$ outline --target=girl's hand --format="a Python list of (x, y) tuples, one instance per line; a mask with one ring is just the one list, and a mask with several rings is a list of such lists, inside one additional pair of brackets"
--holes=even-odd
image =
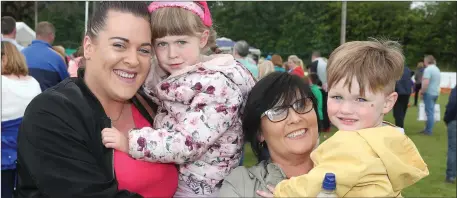
[(266, 198), (272, 198), (274, 197), (273, 193), (274, 193), (275, 188), (269, 185), (267, 185), (267, 187), (270, 192), (266, 192), (258, 190), (255, 192), (260, 196)]
[(102, 143), (108, 148), (112, 148), (121, 151), (125, 153), (128, 153), (129, 147), (128, 137), (124, 134), (119, 131), (115, 128), (111, 128), (104, 128), (102, 131)]

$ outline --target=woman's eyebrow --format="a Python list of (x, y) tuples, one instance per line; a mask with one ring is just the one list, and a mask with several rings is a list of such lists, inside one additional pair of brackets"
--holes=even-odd
[[(113, 40), (116, 39), (124, 41), (124, 42), (129, 43), (130, 41), (129, 39), (121, 37), (112, 37), (110, 38), (109, 39), (109, 40)], [(152, 47), (152, 44), (149, 42), (145, 42), (147, 43), (143, 43), (139, 46), (147, 46)]]
[(108, 39), (111, 40), (116, 39), (121, 40), (128, 43), (130, 42), (130, 40), (126, 38), (120, 37), (112, 37)]

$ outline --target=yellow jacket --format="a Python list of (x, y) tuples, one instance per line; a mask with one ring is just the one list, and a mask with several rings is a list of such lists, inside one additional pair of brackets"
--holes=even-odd
[(381, 126), (383, 127), (372, 128), (355, 131), (339, 131), (330, 138), (321, 144), (316, 150), (311, 153), (311, 158), (316, 166), (307, 174), (292, 178), (288, 180), (284, 180), (275, 187), (274, 197), (315, 197), (321, 191), (323, 178), (327, 172), (334, 172), (336, 179), (336, 192), (339, 197), (401, 197), (401, 190), (415, 183), (429, 174), (427, 166), (423, 160), (413, 142), (396, 128), (391, 126)]

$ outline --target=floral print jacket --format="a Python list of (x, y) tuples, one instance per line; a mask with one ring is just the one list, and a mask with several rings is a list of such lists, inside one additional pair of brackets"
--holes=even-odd
[(178, 73), (169, 76), (159, 82), (160, 73), (157, 67), (152, 68), (144, 87), (151, 99), (160, 105), (154, 123), (154, 128), (133, 129), (129, 133), (129, 154), (134, 158), (152, 162), (175, 163), (180, 165), (179, 169), (180, 174), (177, 194), (193, 196), (197, 195), (206, 196), (215, 195), (223, 178), (229, 174), (232, 169), (238, 166), (241, 155), (243, 140), (241, 121), (240, 116), (248, 95), (255, 82), (249, 71), (235, 60), (232, 55), (224, 55), (206, 56), (204, 62), (187, 67)]

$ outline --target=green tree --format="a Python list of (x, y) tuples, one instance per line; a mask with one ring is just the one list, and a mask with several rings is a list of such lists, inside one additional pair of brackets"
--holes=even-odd
[[(245, 40), (251, 45), (261, 50), (263, 54), (279, 53), (284, 58), (292, 54), (298, 55), (306, 63), (310, 62), (311, 51), (318, 50), (326, 57), (340, 44), (341, 2), (274, 2), (270, 1), (264, 2), (247, 1), (243, 2), (210, 1), (209, 4), (218, 34), (236, 40)], [(361, 40), (366, 40), (370, 37), (393, 39), (402, 43), (407, 64), (413, 68), (419, 60), (423, 59), (424, 54), (432, 54), (437, 58), (439, 67), (445, 70), (456, 70), (457, 60), (457, 2), (427, 2), (423, 8), (410, 9), (411, 2), (347, 2), (347, 26), (346, 41)], [(55, 45), (62, 45), (67, 48), (75, 48), (80, 45), (84, 31), (84, 18), (85, 2), (38, 2), (39, 21), (49, 21), (57, 27)], [(31, 27), (34, 27), (34, 2), (8, 2), (1, 2), (2, 8), (2, 16), (8, 15), (26, 23)], [(91, 2), (91, 9), (95, 4)]]
[[(245, 40), (252, 45), (262, 50), (263, 54), (278, 53), (285, 58), (291, 54), (298, 54), (305, 62), (309, 62), (310, 53), (314, 50), (319, 50), (324, 56), (328, 56), (339, 44), (341, 8), (341, 2), (211, 2), (211, 8), (219, 35), (228, 37), (234, 40)], [(457, 56), (456, 39), (457, 2), (445, 2), (427, 3), (423, 9), (411, 9), (411, 2), (348, 2), (347, 17), (347, 26), (346, 41), (361, 40), (366, 40), (370, 37), (391, 39), (399, 41), (403, 46), (407, 64), (413, 67), (422, 59), (424, 54), (432, 54), (438, 59), (438, 63), (445, 70), (455, 70)]]
[(39, 16), (38, 14), (39, 21), (49, 21), (55, 26), (56, 30), (56, 37), (54, 45), (61, 45), (67, 48), (72, 48), (74, 49), (81, 45), (82, 40), (84, 32), (85, 6), (85, 1), (71, 1), (69, 2), (39, 2), (44, 5), (39, 11)]

